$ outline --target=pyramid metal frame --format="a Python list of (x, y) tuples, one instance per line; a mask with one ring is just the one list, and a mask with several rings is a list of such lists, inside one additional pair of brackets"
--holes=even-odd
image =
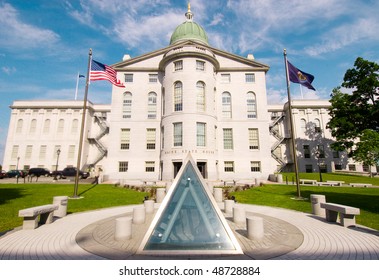
[[(189, 153), (173, 182), (160, 206), (143, 239), (137, 251), (137, 254), (148, 255), (227, 255), (244, 254), (233, 232), (230, 228), (225, 218), (200, 172), (197, 167), (192, 157)], [(157, 227), (161, 217), (172, 198), (189, 163), (191, 164), (195, 173), (199, 180), (222, 225), (226, 232), (234, 249), (221, 249), (217, 250), (211, 249), (200, 249), (202, 250), (194, 249), (173, 250), (165, 249), (149, 250), (145, 249), (155, 228)], [(190, 191), (191, 193), (196, 205), (198, 206), (199, 212), (205, 224), (207, 232), (213, 235), (214, 231), (211, 225), (206, 222), (205, 214), (202, 207), (200, 207), (200, 202), (198, 201), (196, 193), (189, 187), (185, 191), (178, 203), (173, 215), (177, 215), (186, 196)], [(172, 222), (168, 224), (165, 233), (162, 237), (162, 239), (167, 239), (171, 229), (176, 219), (172, 218)]]

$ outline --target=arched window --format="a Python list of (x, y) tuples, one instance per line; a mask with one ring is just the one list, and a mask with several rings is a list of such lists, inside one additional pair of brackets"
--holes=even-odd
[(46, 119), (44, 122), (43, 131), (44, 134), (46, 134), (50, 132), (50, 123), (51, 123), (50, 119)]
[(182, 111), (183, 109), (183, 86), (181, 82), (176, 82), (174, 85), (174, 111)]
[(157, 111), (157, 94), (154, 92), (150, 92), (148, 95), (148, 119), (156, 119)]
[(35, 119), (34, 118), (31, 122), (30, 129), (29, 133), (30, 131), (30, 133), (34, 133), (36, 132), (37, 120)]
[(16, 133), (22, 133), (23, 124), (23, 120), (21, 119), (20, 118), (17, 122)]
[(57, 133), (63, 133), (64, 131), (64, 119), (60, 119), (58, 122)]
[(231, 118), (232, 116), (231, 98), (231, 94), (228, 92), (224, 92), (222, 95), (222, 114), (223, 118)]
[(129, 92), (125, 92), (123, 95), (123, 119), (129, 119), (131, 118), (132, 104), (132, 94)]
[(250, 118), (257, 118), (257, 110), (256, 101), (256, 97), (255, 93), (251, 92), (248, 92), (247, 95), (247, 117)]
[(320, 133), (321, 131), (321, 124), (319, 119), (316, 119), (314, 120), (315, 124), (315, 131), (316, 133)]
[(71, 132), (73, 134), (77, 133), (78, 129), (78, 119), (74, 119), (72, 123)]
[(305, 119), (301, 119), (300, 122), (301, 129), (302, 133), (305, 133), (306, 131), (306, 120)]
[(196, 99), (197, 111), (200, 112), (205, 112), (205, 83), (204, 83), (200, 81), (198, 83), (197, 81), (196, 87), (197, 91), (196, 95)]

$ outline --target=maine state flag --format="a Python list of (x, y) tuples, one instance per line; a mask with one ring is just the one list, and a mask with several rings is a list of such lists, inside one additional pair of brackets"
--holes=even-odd
[(309, 88), (307, 89), (315, 90), (315, 88), (311, 84), (314, 79), (314, 76), (300, 70), (294, 66), (288, 61), (287, 60), (288, 66), (289, 78), (291, 82), (298, 83), (305, 87)]

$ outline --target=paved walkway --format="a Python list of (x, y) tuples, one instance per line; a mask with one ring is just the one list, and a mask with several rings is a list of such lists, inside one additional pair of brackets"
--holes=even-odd
[[(333, 224), (310, 214), (276, 208), (251, 205), (243, 205), (247, 211), (252, 212), (264, 218), (265, 236), (261, 241), (250, 241), (244, 236), (245, 232), (226, 217), (244, 251), (244, 255), (235, 256), (232, 258), (249, 259), (282, 259), (287, 260), (300, 259), (304, 260), (313, 259), (337, 260), (364, 259), (379, 260), (379, 232), (360, 226), (353, 228), (345, 228), (337, 224)], [(129, 215), (135, 206), (126, 206), (69, 215), (63, 218), (58, 219), (51, 224), (44, 225), (34, 230), (15, 230), (0, 237), (0, 260), (23, 260), (27, 259), (40, 260), (50, 259), (61, 260), (72, 260), (85, 259), (89, 260), (108, 259), (141, 259), (148, 258), (134, 255), (134, 251), (148, 225), (140, 227), (133, 238), (133, 246), (119, 246), (113, 237), (115, 220), (117, 216)], [(204, 257), (213, 259), (218, 257)]]

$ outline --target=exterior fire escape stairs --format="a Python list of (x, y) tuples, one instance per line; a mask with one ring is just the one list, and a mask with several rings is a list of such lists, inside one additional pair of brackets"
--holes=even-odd
[(101, 114), (95, 114), (94, 116), (95, 122), (99, 125), (100, 129), (100, 130), (99, 134), (94, 137), (89, 136), (88, 139), (89, 142), (97, 147), (99, 151), (98, 155), (94, 161), (87, 166), (89, 167), (93, 167), (101, 160), (107, 155), (107, 148), (101, 143), (100, 139), (104, 136), (109, 133), (109, 126), (107, 122), (106, 121), (106, 116), (105, 116)]
[(276, 152), (277, 148), (281, 145), (286, 138), (281, 133), (278, 126), (279, 122), (283, 121), (284, 117), (284, 114), (279, 114), (281, 115), (276, 116), (273, 120), (269, 127), (270, 131), (270, 134), (274, 136), (277, 141), (272, 145), (271, 150), (271, 155), (280, 165), (277, 171), (279, 172), (283, 170), (287, 163), (283, 160), (282, 156), (277, 154)]

